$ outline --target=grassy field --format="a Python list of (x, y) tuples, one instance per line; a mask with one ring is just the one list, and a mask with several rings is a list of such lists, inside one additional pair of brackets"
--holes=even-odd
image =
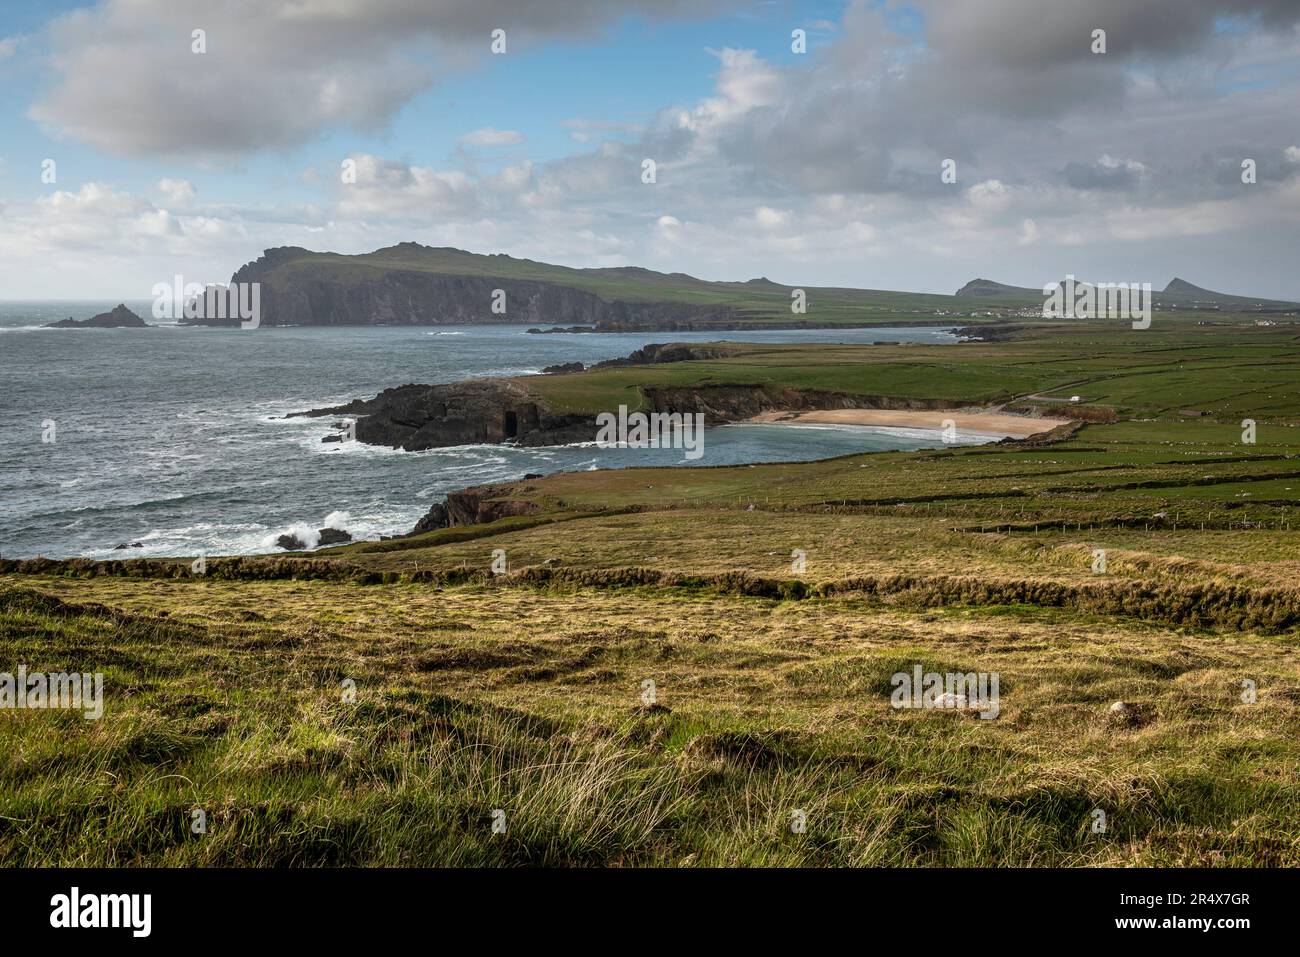
[[(592, 409), (652, 386), (769, 382), (923, 398), (1053, 404), (1026, 396), (1076, 392), (1121, 421), (1086, 425), (1064, 442), (854, 455), (816, 463), (567, 473), (495, 487), (523, 513), (497, 522), (295, 556), (210, 559), (202, 576), (185, 561), (0, 562), (0, 669), (104, 672), (104, 718), (57, 711), (0, 712), (0, 864), (813, 866), (1300, 865), (1300, 533), (1290, 514), (1300, 485), (1300, 441), (1294, 329), (1181, 325), (1120, 336), (1099, 328), (1032, 331), (1012, 342), (951, 347), (753, 347), (732, 358), (529, 380), (557, 403)], [(891, 707), (892, 675), (922, 670), (999, 675), (999, 717), (987, 721), (962, 710)], [(1242, 442), (1242, 417), (1257, 420), (1257, 442)]]
[[(958, 350), (946, 345), (776, 345), (727, 343), (734, 355), (723, 359), (616, 368), (520, 380), (561, 411), (597, 412), (626, 404), (637, 407), (640, 389), (734, 385), (810, 388), (886, 397), (915, 397), (975, 403), (999, 402), (1032, 395), (1061, 400), (1077, 393), (1086, 404), (1113, 407), (1124, 415), (1142, 418), (1173, 415), (1189, 406), (1228, 419), (1249, 416), (1284, 426), (1300, 425), (1300, 326), (1200, 326), (1190, 322), (1171, 320), (1140, 332), (1123, 325), (1046, 325), (1032, 328), (1009, 342), (963, 344)], [(1030, 399), (1048, 411), (1057, 403)]]
[[(814, 603), (594, 589), (195, 581), (51, 580), (4, 592), (5, 654), (54, 671), (92, 656), (114, 691), (104, 719), (35, 711), (6, 716), (0, 757), (5, 793), (0, 859), (5, 864), (342, 864), (847, 865), (1295, 864), (1300, 660), (1286, 641), (1255, 635), (1197, 633), (1029, 607), (902, 609), (846, 595)], [(940, 671), (1000, 672), (1001, 716), (989, 722), (950, 711), (891, 709), (890, 676), (918, 664)], [(1108, 708), (1117, 699), (1136, 703), (1134, 715), (1118, 722)], [(1243, 678), (1261, 689), (1252, 705), (1239, 699)], [(207, 834), (190, 833), (195, 808), (207, 813)], [(1106, 833), (1091, 831), (1096, 809), (1106, 812)], [(356, 682), (355, 702), (342, 700), (344, 678)], [(656, 682), (655, 705), (642, 702), (646, 680)], [(491, 830), (496, 809), (505, 812), (506, 833)], [(796, 811), (807, 816), (803, 834), (791, 830)]]

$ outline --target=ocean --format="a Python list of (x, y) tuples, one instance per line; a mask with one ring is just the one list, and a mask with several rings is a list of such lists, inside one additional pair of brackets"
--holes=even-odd
[[(223, 555), (274, 551), (277, 536), (293, 531), (313, 542), (319, 527), (341, 527), (359, 539), (404, 533), (451, 489), (538, 473), (647, 465), (713, 465), (822, 458), (859, 451), (940, 447), (938, 432), (818, 426), (734, 425), (706, 429), (703, 458), (689, 462), (681, 449), (601, 449), (590, 444), (533, 449), (504, 446), (470, 446), (411, 453), (353, 443), (322, 443), (334, 419), (282, 418), (291, 412), (333, 405), (405, 383), (442, 383), (475, 376), (527, 374), (559, 362), (593, 362), (625, 355), (650, 342), (737, 340), (763, 342), (958, 342), (950, 331), (934, 328), (757, 332), (528, 335), (524, 326), (496, 326), (209, 329), (157, 324), (145, 329), (40, 329), (42, 323), (108, 311), (116, 302), (0, 302), (0, 557), (107, 557)], [(126, 303), (151, 324), (149, 301)]]

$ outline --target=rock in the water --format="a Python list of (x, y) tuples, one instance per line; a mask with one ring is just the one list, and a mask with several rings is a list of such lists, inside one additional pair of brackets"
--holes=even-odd
[(297, 535), (291, 534), (283, 534), (278, 537), (276, 542), (277, 546), (285, 550), (298, 551), (306, 549), (306, 545)]
[(561, 374), (582, 372), (586, 369), (583, 362), (576, 361), (574, 362), (562, 363), (549, 366), (542, 369), (543, 374)]
[(71, 318), (47, 324), (46, 328), (147, 328), (147, 323), (124, 304), (120, 304), (109, 312), (99, 314), (84, 320), (76, 320)]
[(129, 543), (121, 543), (115, 546), (114, 545), (114, 550), (123, 550), (131, 548), (138, 548), (143, 547), (143, 543), (138, 541)]
[(353, 537), (350, 533), (344, 530), (332, 528), (323, 528), (319, 530), (319, 540), (318, 544), (321, 546), (340, 544), (352, 541)]

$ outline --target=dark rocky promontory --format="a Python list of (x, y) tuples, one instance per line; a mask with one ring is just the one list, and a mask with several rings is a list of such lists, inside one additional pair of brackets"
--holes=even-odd
[(123, 304), (119, 304), (109, 312), (99, 314), (84, 320), (66, 319), (47, 324), (45, 328), (147, 328), (147, 323)]
[(589, 440), (596, 432), (595, 416), (553, 413), (540, 398), (511, 380), (489, 378), (441, 385), (410, 384), (388, 389), (369, 400), (356, 400), (345, 405), (296, 414), (315, 416), (356, 415), (355, 435), (356, 441), (413, 451), (461, 445), (492, 444), (509, 441), (525, 446), (548, 446)]

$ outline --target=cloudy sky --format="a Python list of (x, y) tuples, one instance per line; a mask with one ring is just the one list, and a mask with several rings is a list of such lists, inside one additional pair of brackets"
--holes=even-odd
[[(787, 2), (692, 0), (5, 0), (0, 7), (0, 298), (149, 298), (152, 285), (181, 273), (187, 281), (220, 281), (273, 245), (357, 253), (408, 240), (581, 266), (640, 265), (715, 279), (771, 278), (780, 282), (950, 292), (975, 276), (1035, 287), (1069, 272), (1096, 280), (1165, 283), (1175, 275), (1221, 291), (1300, 298), (1300, 0), (878, 0)], [(1242, 161), (1253, 160), (1255, 183), (1242, 182)], [(655, 161), (655, 183), (643, 183), (644, 160)], [(505, 31), (505, 52), (492, 52), (495, 30)], [(1094, 52), (1094, 30), (1105, 30), (1105, 53)], [(794, 30), (805, 31), (806, 51), (795, 50)], [(941, 176), (949, 159), (957, 182)]]

